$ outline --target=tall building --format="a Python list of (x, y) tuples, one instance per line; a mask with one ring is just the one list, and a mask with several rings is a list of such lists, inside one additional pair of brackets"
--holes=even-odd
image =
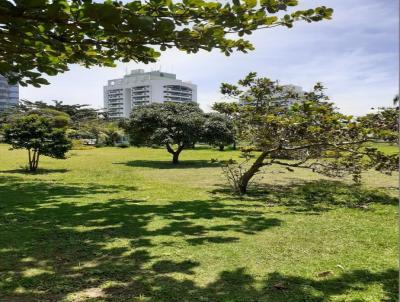
[(109, 80), (107, 85), (104, 88), (104, 106), (106, 110), (111, 118), (123, 118), (128, 117), (135, 106), (153, 103), (172, 102), (186, 103), (189, 102), (197, 102), (197, 86), (189, 82), (185, 82), (177, 79), (175, 74), (157, 71), (145, 72), (141, 69), (137, 69), (120, 79)]
[(9, 85), (7, 79), (4, 77), (0, 75), (0, 113), (13, 106), (17, 106), (19, 99), (19, 89), (18, 85)]

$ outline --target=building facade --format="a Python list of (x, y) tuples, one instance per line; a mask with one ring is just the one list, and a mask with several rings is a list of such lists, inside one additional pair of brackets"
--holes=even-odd
[(18, 85), (9, 85), (7, 79), (4, 77), (0, 75), (0, 113), (8, 109), (9, 108), (17, 105), (19, 100), (19, 89)]
[(104, 108), (108, 113), (110, 118), (128, 118), (133, 108), (136, 106), (154, 103), (173, 102), (185, 103), (190, 102), (197, 102), (197, 86), (189, 82), (185, 82), (177, 79), (175, 74), (157, 71), (145, 72), (141, 69), (137, 69), (120, 79), (109, 80), (103, 91), (104, 95)]

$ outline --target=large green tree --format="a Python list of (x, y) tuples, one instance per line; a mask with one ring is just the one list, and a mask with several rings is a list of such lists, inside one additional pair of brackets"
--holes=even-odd
[(126, 124), (126, 130), (129, 135), (132, 144), (139, 146), (149, 146), (154, 145), (165, 146), (168, 152), (173, 155), (172, 164), (178, 164), (180, 154), (184, 149), (192, 146), (202, 138), (202, 129), (205, 119), (204, 114), (197, 104), (185, 103), (168, 103), (157, 103), (138, 107), (133, 109), (129, 120)]
[(4, 126), (4, 136), (5, 142), (11, 144), (12, 148), (17, 149), (26, 149), (28, 152), (29, 171), (33, 172), (37, 170), (39, 164), (39, 160), (41, 155), (47, 156), (59, 159), (64, 159), (66, 153), (71, 147), (71, 143), (66, 135), (67, 119), (61, 114), (45, 110), (16, 115), (9, 119)]
[(87, 67), (96, 65), (103, 66), (114, 66), (115, 60), (143, 62), (154, 62), (160, 54), (158, 50), (162, 51), (173, 47), (189, 53), (195, 53), (202, 49), (207, 51), (219, 49), (228, 55), (235, 50), (245, 52), (253, 49), (252, 43), (240, 37), (251, 34), (254, 30), (279, 26), (292, 27), (295, 21), (315, 22), (331, 18), (333, 10), (324, 6), (302, 10), (293, 10), (298, 4), (298, 0), (235, 0), (223, 2), (217, 1), (193, 0), (174, 1), (170, 0), (129, 1), (59, 0), (0, 0), (0, 73), (8, 78), (13, 83), (38, 86), (49, 83), (41, 75), (54, 75), (68, 70), (68, 64), (80, 64)]
[[(276, 81), (265, 78), (257, 78), (256, 73), (251, 73), (236, 85), (222, 84), (221, 93), (240, 100), (241, 106), (236, 106), (236, 122), (242, 142), (248, 144), (243, 149), (246, 160), (242, 164), (228, 165), (224, 171), (230, 182), (236, 191), (241, 194), (246, 193), (249, 183), (262, 168), (274, 165), (283, 165), (289, 170), (296, 168), (306, 168), (330, 176), (342, 176), (349, 174), (359, 183), (362, 170), (373, 168), (388, 173), (395, 168), (397, 161), (397, 156), (386, 155), (373, 148), (365, 148), (365, 143), (381, 139), (374, 129), (352, 117), (339, 113), (324, 93), (324, 88), (321, 84), (317, 83), (312, 91), (300, 95), (287, 90)], [(291, 161), (282, 160), (282, 158), (297, 158)]]

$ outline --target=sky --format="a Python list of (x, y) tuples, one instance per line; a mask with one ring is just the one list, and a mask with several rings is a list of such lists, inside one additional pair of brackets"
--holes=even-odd
[(145, 65), (133, 62), (121, 64), (114, 68), (104, 68), (96, 67), (88, 69), (76, 65), (70, 66), (70, 71), (53, 77), (47, 77), (51, 84), (40, 88), (28, 87), (20, 87), (20, 98), (36, 101), (40, 100), (48, 102), (56, 99), (68, 104), (89, 104), (96, 108), (103, 107), (103, 87), (109, 79), (121, 78), (127, 70), (142, 68), (148, 71), (153, 70), (176, 73), (178, 79), (192, 82), (198, 86), (198, 102), (203, 109), (208, 111), (213, 103), (222, 100), (219, 90), (220, 82), (234, 83), (253, 70), (260, 75), (279, 81), (283, 84), (292, 84), (302, 86), (304, 90), (310, 90), (317, 81), (322, 82), (327, 88), (326, 92), (341, 111), (346, 114), (359, 115), (369, 112), (372, 108), (391, 105), (394, 95), (398, 93), (399, 85), (399, 0), (300, 0), (301, 8), (309, 8), (323, 5), (334, 8), (333, 20), (314, 23), (297, 23), (292, 29), (278, 28), (260, 30), (247, 37), (257, 49), (246, 54), (236, 53), (228, 57), (222, 54), (218, 50), (188, 55), (177, 50), (169, 50), (163, 53), (157, 63)]

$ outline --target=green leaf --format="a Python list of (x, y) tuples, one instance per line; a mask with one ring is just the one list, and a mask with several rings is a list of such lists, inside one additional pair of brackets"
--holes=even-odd
[(152, 30), (153, 28), (154, 21), (152, 17), (150, 16), (140, 16), (138, 19), (139, 25), (142, 29), (147, 30)]
[(233, 0), (233, 4), (237, 6), (240, 6), (241, 5), (240, 0)]
[(163, 32), (172, 32), (175, 28), (174, 22), (172, 20), (168, 19), (162, 19), (158, 24), (158, 29), (162, 31)]
[(257, 0), (244, 0), (245, 3), (247, 7), (252, 8), (254, 8), (257, 4)]

